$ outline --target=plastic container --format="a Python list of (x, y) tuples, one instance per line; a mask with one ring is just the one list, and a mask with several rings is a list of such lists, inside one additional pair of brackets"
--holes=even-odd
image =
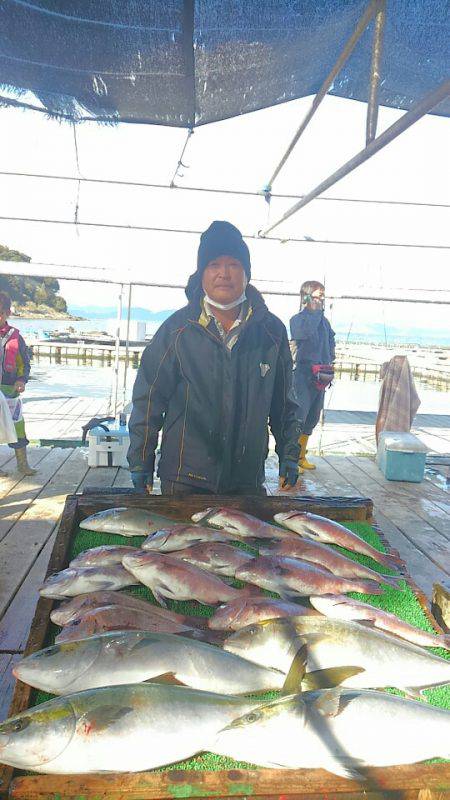
[(112, 424), (107, 432), (100, 427), (96, 427), (91, 429), (88, 434), (88, 442), (89, 446), (88, 455), (88, 463), (89, 467), (128, 467), (128, 463), (126, 458), (130, 442), (128, 430), (126, 425), (122, 425)]
[(399, 432), (383, 431), (379, 437), (377, 453), (377, 463), (381, 471), (388, 480), (415, 482), (422, 482), (424, 475), (427, 447), (413, 434), (409, 432)]

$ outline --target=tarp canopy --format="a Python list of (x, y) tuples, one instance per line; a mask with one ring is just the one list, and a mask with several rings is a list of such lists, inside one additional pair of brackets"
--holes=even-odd
[[(341, 52), (367, 6), (367, 0), (219, 0), (67, 0), (1, 0), (0, 5), (0, 84), (25, 105), (31, 104), (30, 91), (48, 112), (73, 119), (90, 118), (190, 127), (228, 118), (316, 93)], [(387, 0), (385, 31), (381, 65), (380, 104), (406, 110), (445, 79), (450, 37), (447, 0)], [(329, 91), (337, 96), (367, 101), (374, 24), (373, 19)], [(450, 103), (448, 99), (435, 108), (436, 114), (449, 115)], [(1, 102), (9, 102), (7, 94)]]

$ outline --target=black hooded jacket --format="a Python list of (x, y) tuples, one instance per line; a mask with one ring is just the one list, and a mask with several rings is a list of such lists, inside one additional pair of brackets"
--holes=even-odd
[(268, 310), (259, 292), (253, 286), (247, 286), (247, 296), (253, 312), (243, 326), (236, 344), (230, 351), (222, 341), (213, 321), (206, 327), (199, 323), (201, 291), (195, 291), (188, 304), (165, 321), (143, 353), (133, 392), (133, 409), (130, 419), (130, 446), (128, 454), (130, 469), (153, 474), (158, 434), (162, 427), (161, 457), (158, 471), (161, 478), (211, 490), (216, 493), (248, 488), (249, 494), (264, 482), (264, 464), (268, 450), (268, 421), (276, 442), (276, 451), (280, 459), (297, 462), (299, 429), (296, 419), (297, 406), (291, 395), (292, 362), (285, 328), (281, 321)]

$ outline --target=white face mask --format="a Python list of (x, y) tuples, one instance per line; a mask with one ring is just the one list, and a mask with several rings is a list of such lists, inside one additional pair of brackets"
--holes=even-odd
[(241, 296), (235, 300), (227, 304), (222, 304), (212, 299), (205, 293), (204, 298), (207, 303), (212, 306), (220, 310), (226, 311), (234, 308), (242, 304), (246, 299), (246, 294), (244, 290)]
[(240, 305), (246, 301), (246, 288), (248, 284), (247, 275), (244, 278), (244, 284), (243, 291), (240, 297), (233, 301), (227, 304), (222, 304), (212, 299), (205, 293), (204, 298), (208, 304), (214, 307), (225, 311), (230, 310)]

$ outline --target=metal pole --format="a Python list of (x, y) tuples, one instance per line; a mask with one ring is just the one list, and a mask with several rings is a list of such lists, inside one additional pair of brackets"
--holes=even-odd
[(376, 134), (379, 104), (378, 99), (380, 79), (380, 67), (383, 39), (384, 27), (386, 15), (386, 7), (385, 0), (379, 0), (378, 7), (375, 18), (375, 22), (371, 68), (369, 94), (366, 125), (366, 146), (375, 138)]
[(116, 416), (117, 410), (118, 396), (119, 374), (120, 339), (120, 329), (122, 313), (123, 291), (123, 282), (120, 286), (118, 301), (115, 342), (115, 353), (113, 373), (112, 396), (110, 407), (111, 415)]
[(125, 407), (126, 403), (127, 373), (128, 369), (129, 345), (129, 339), (130, 319), (131, 313), (132, 291), (132, 285), (131, 282), (128, 286), (128, 305), (127, 312), (126, 335), (126, 342), (125, 361), (123, 383), (123, 390), (122, 407), (122, 411)]
[(347, 162), (294, 205), (278, 220), (268, 227), (260, 231), (259, 235), (263, 237), (315, 198), (351, 172), (392, 141), (447, 97), (450, 93), (450, 79), (429, 93), (392, 125)]
[(297, 142), (317, 110), (339, 72), (353, 51), (355, 46), (371, 20), (378, 4), (378, 0), (372, 0), (357, 25), (353, 33), (347, 42), (337, 61), (331, 71), (325, 79), (321, 87), (315, 97), (310, 108), (294, 136), (284, 155), (275, 170), (267, 185), (265, 192), (270, 193), (274, 181), (282, 168)]

